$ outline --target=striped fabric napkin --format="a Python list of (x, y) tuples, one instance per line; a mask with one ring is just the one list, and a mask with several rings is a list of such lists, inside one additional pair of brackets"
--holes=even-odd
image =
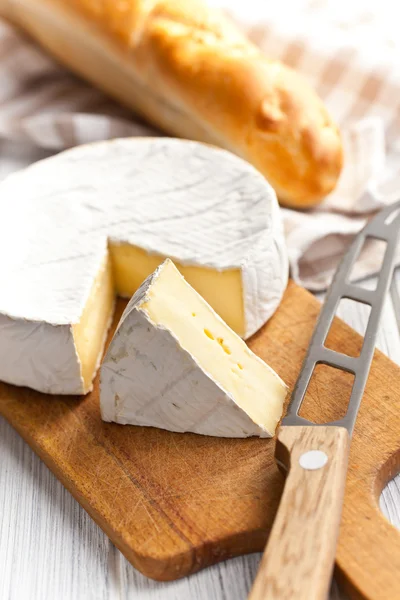
[[(278, 3), (262, 3), (258, 0), (212, 0), (213, 4), (222, 6), (269, 56), (280, 59), (302, 72), (324, 99), (334, 117), (342, 127), (345, 150), (345, 167), (337, 188), (318, 209), (306, 212), (283, 209), (292, 276), (296, 281), (314, 291), (322, 290), (328, 285), (340, 258), (356, 233), (380, 207), (397, 199), (400, 194), (400, 45), (392, 18), (383, 19), (386, 0), (373, 3), (337, 0), (282, 0)], [(56, 152), (67, 147), (102, 139), (126, 136), (162, 135), (108, 98), (62, 68), (22, 34), (5, 22), (0, 20), (0, 138), (19, 141)], [(381, 256), (373, 241), (363, 249), (354, 270), (354, 280), (379, 271)]]

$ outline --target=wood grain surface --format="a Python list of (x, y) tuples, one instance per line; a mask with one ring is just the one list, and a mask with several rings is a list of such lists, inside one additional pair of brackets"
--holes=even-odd
[[(0, 410), (62, 481), (133, 564), (148, 576), (165, 580), (181, 577), (227, 557), (263, 549), (282, 492), (283, 478), (276, 468), (273, 456), (274, 440), (224, 440), (102, 423), (99, 417), (97, 389), (85, 398), (51, 397), (2, 384), (0, 388)], [(380, 489), (398, 470), (400, 459), (399, 368), (377, 351), (361, 409), (352, 445), (342, 524), (337, 553), (337, 570), (348, 590), (361, 596), (380, 599), (400, 597), (400, 584), (396, 575), (400, 568), (399, 535), (381, 515), (378, 504)], [(251, 347), (274, 367), (291, 387), (295, 383), (320, 305), (310, 294), (291, 284), (276, 316), (250, 342)], [(318, 374), (310, 389), (309, 418), (331, 413), (332, 404), (344, 403), (348, 383), (344, 374), (326, 369)], [(360, 338), (340, 321), (335, 321), (333, 336), (339, 350), (352, 352), (360, 345)]]
[[(278, 432), (275, 455), (278, 463), (288, 473), (279, 506), (253, 588), (249, 600), (326, 600), (330, 586), (336, 551), (347, 470), (350, 439), (347, 430), (342, 427), (282, 426)], [(318, 466), (302, 464), (301, 460), (307, 459), (307, 454), (318, 451), (326, 458), (326, 463)]]

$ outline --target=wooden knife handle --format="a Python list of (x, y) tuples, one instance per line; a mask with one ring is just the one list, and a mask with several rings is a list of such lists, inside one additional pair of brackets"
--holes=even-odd
[(347, 430), (341, 427), (327, 426), (282, 426), (279, 431), (275, 455), (278, 463), (289, 471), (278, 510), (249, 600), (326, 600), (332, 575), (344, 493), (350, 440)]

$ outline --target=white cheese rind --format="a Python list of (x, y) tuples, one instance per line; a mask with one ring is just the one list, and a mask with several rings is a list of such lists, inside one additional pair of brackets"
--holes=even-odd
[[(170, 257), (183, 265), (208, 267), (218, 270), (240, 269), (242, 277), (246, 338), (259, 329), (277, 308), (287, 283), (288, 262), (275, 193), (261, 175), (251, 166), (228, 152), (193, 142), (162, 138), (158, 139), (126, 139), (103, 142), (75, 148), (35, 164), (23, 171), (9, 177), (0, 184), (0, 266), (2, 278), (0, 289), (0, 314), (7, 325), (7, 336), (0, 336), (0, 379), (46, 392), (63, 394), (82, 393), (79, 360), (66, 343), (63, 325), (68, 329), (79, 321), (96, 277), (104, 260), (109, 242), (132, 244), (151, 253)], [(34, 348), (46, 345), (47, 337), (51, 342), (51, 352), (34, 352)], [(18, 368), (11, 366), (23, 357)]]
[(0, 338), (2, 351), (0, 353), (0, 380), (16, 385), (30, 387), (39, 391), (51, 394), (63, 393), (68, 394), (81, 394), (83, 390), (83, 381), (81, 376), (79, 360), (76, 351), (71, 326), (67, 325), (54, 326), (50, 324), (11, 319), (0, 314)]

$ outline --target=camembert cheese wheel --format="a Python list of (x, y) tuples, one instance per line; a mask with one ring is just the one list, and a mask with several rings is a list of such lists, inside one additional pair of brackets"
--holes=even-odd
[(88, 392), (100, 362), (106, 336), (113, 314), (115, 296), (131, 297), (141, 284), (168, 256), (184, 276), (236, 333), (245, 339), (262, 326), (277, 308), (287, 283), (288, 263), (279, 210), (274, 191), (261, 175), (250, 165), (228, 152), (198, 143), (164, 138), (115, 140), (78, 147), (37, 163), (5, 179), (0, 185), (0, 380), (54, 394), (79, 394)]

